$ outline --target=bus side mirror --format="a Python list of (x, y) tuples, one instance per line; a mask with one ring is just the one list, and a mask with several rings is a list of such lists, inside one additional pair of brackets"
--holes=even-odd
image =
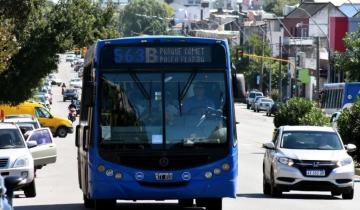
[(85, 108), (92, 106), (93, 99), (95, 87), (94, 82), (90, 81), (86, 81), (85, 84), (85, 86), (82, 94), (82, 103), (84, 104)]

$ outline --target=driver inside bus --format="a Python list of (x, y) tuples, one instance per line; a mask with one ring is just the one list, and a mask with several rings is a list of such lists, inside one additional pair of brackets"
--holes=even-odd
[(185, 99), (183, 106), (183, 110), (185, 114), (201, 114), (205, 112), (208, 108), (208, 107), (215, 108), (215, 106), (212, 100), (208, 98), (205, 94), (205, 84), (201, 82), (198, 82), (193, 85), (193, 88), (194, 96)]

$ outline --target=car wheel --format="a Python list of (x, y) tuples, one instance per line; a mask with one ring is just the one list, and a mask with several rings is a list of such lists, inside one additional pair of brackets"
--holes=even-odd
[(270, 195), (271, 191), (271, 187), (269, 183), (267, 182), (265, 174), (265, 172), (263, 169), (263, 194), (268, 195)]
[(62, 126), (58, 128), (56, 133), (58, 134), (55, 136), (59, 136), (61, 138), (65, 138), (67, 135), (67, 131), (66, 127)]
[(190, 207), (194, 206), (193, 205), (193, 199), (179, 199), (178, 202), (179, 206), (183, 208)]
[(250, 105), (248, 103), (247, 105), (247, 109), (250, 109)]
[(93, 199), (88, 198), (84, 193), (83, 198), (85, 208), (94, 208), (95, 206), (95, 200)]
[(345, 199), (349, 200), (353, 199), (354, 195), (354, 189), (352, 188), (351, 190), (347, 192), (342, 194), (342, 198)]
[(25, 196), (29, 198), (31, 197), (35, 197), (36, 195), (35, 178), (30, 184), (23, 188)]
[(116, 204), (116, 199), (96, 199), (95, 202), (95, 210), (110, 210), (115, 208)]
[(270, 192), (271, 197), (278, 198), (282, 196), (282, 191), (277, 188), (279, 187), (276, 187), (274, 177), (273, 170), (271, 170), (271, 177)]

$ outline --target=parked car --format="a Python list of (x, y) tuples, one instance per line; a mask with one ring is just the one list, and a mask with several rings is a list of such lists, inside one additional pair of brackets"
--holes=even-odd
[(248, 110), (251, 106), (256, 96), (263, 96), (263, 93), (258, 91), (250, 91), (246, 99), (247, 107)]
[(70, 85), (70, 87), (75, 88), (81, 88), (82, 86), (82, 80), (79, 78), (73, 78), (75, 79), (71, 79), (69, 83)]
[(277, 111), (278, 111), (279, 107), (282, 103), (277, 101), (278, 102), (274, 102), (271, 106), (272, 107), (269, 107), (266, 111), (266, 116), (276, 115)]
[(78, 91), (76, 89), (72, 88), (68, 88), (64, 90), (63, 97), (63, 101), (65, 102), (67, 100), (77, 100), (79, 98)]
[(65, 58), (66, 63), (67, 62), (71, 62), (75, 60), (76, 59), (76, 55), (74, 54), (67, 54)]
[(29, 114), (37, 118), (39, 121), (42, 127), (49, 127), (54, 136), (58, 136), (62, 138), (66, 137), (68, 133), (73, 133), (72, 122), (65, 118), (53, 115), (42, 105), (40, 103), (28, 101), (29, 102), (24, 102), (15, 106), (10, 105), (6, 104), (0, 104), (0, 110), (3, 110), (5, 115), (6, 115)]
[(265, 111), (269, 109), (272, 105), (273, 103), (274, 105), (274, 101), (272, 99), (268, 98), (260, 98), (255, 104), (255, 111), (257, 112), (261, 111)]
[(344, 145), (339, 134), (335, 130), (330, 127), (310, 126), (282, 126), (277, 129), (272, 141), (262, 145), (266, 150), (263, 161), (263, 192), (274, 197), (280, 197), (282, 193), (293, 190), (308, 191), (330, 191), (333, 196), (342, 195), (342, 199), (353, 199), (354, 191), (354, 163), (352, 158), (347, 153), (356, 151), (356, 146), (352, 144)]
[(263, 96), (256, 96), (252, 102), (251, 105), (251, 110), (254, 110), (254, 113), (256, 111), (255, 108), (255, 104), (262, 98), (266, 98)]
[(34, 161), (31, 154), (29, 149), (37, 146), (36, 141), (29, 141), (25, 143), (25, 141), (17, 125), (9, 123), (0, 123), (0, 171), (1, 175), (6, 176), (17, 176), (25, 178), (20, 189), (24, 190), (25, 197), (36, 197), (36, 191), (34, 175)]
[(4, 122), (16, 123), (16, 124), (20, 126), (20, 125), (25, 124), (29, 124), (33, 125), (34, 129), (37, 129), (41, 127), (40, 123), (39, 123), (38, 119), (33, 116), (29, 114), (21, 114), (19, 115), (6, 115), (4, 118)]

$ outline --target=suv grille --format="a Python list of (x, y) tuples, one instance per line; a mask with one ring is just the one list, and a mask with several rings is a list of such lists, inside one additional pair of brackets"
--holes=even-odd
[(307, 176), (306, 173), (307, 170), (325, 170), (325, 177), (327, 177), (332, 171), (334, 169), (338, 167), (336, 162), (334, 161), (326, 161), (308, 160), (294, 160), (294, 164), (293, 167), (298, 168), (301, 172), (303, 176)]
[(2, 168), (6, 167), (8, 162), (8, 158), (0, 158), (0, 168)]

